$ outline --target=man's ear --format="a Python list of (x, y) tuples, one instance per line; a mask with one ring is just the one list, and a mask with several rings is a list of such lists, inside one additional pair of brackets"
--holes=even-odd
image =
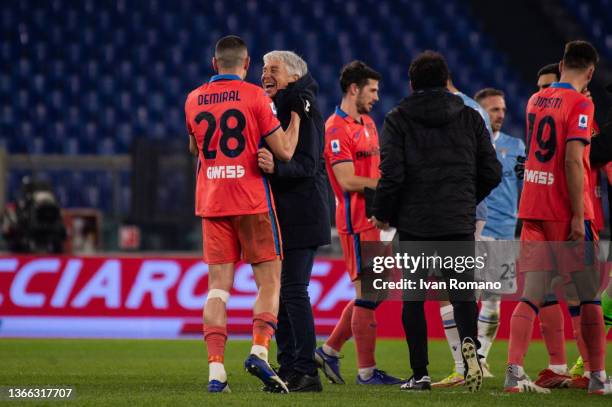
[(212, 65), (215, 72), (218, 73), (218, 65), (217, 61), (215, 57), (213, 57), (212, 60)]
[[(558, 65), (559, 66), (559, 70), (560, 74), (562, 74), (564, 70), (564, 65), (563, 61), (560, 61)], [(560, 81), (560, 78), (559, 79)]]
[(591, 81), (594, 74), (594, 70), (595, 70), (594, 66), (592, 66), (588, 69), (587, 73), (587, 77), (589, 82)]
[(353, 96), (357, 95), (359, 91), (358, 87), (356, 83), (353, 83), (349, 85), (348, 93)]
[(245, 74), (248, 70), (250, 65), (250, 58), (248, 55), (245, 59), (244, 65), (243, 67), (245, 71)]

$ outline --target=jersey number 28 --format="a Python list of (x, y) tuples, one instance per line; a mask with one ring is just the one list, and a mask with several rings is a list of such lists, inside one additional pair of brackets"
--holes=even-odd
[[(219, 142), (219, 147), (225, 156), (232, 158), (239, 156), (244, 150), (246, 146), (246, 141), (243, 132), (246, 126), (246, 120), (242, 112), (236, 109), (227, 109), (221, 116), (219, 123), (219, 128), (221, 132), (221, 136)], [(211, 113), (206, 111), (201, 111), (195, 118), (195, 123), (198, 124), (205, 120), (207, 121), (208, 125), (206, 132), (204, 136), (204, 141), (202, 147), (202, 152), (205, 159), (215, 159), (217, 154), (217, 149), (210, 149), (211, 140), (217, 129), (217, 124), (215, 116)], [(233, 127), (229, 127), (228, 122), (230, 118), (234, 118), (237, 124)], [(236, 140), (235, 147), (230, 148), (230, 139)]]

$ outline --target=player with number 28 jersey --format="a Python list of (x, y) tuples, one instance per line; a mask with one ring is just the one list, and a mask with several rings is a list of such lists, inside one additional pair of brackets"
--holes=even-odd
[(196, 197), (196, 214), (203, 217), (242, 215), (268, 212), (267, 185), (263, 175), (257, 164), (257, 151), (262, 140), (281, 126), (276, 116), (273, 103), (265, 94), (262, 88), (244, 81), (234, 75), (215, 75), (206, 83), (190, 93), (185, 106), (188, 132), (194, 135), (198, 144), (200, 165), (197, 176)]

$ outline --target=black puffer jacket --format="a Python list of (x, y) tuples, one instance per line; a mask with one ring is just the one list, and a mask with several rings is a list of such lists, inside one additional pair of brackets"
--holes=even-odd
[(274, 173), (269, 177), (275, 201), (282, 237), (284, 250), (325, 245), (330, 243), (331, 236), (329, 201), (328, 193), (329, 189), (323, 156), (324, 140), (324, 122), (316, 101), (319, 85), (309, 73), (298, 80), (289, 84), (284, 90), (279, 90), (273, 99), (277, 108), (278, 118), (283, 128), (287, 128), (290, 122), (292, 107), (302, 105), (304, 109), (304, 117), (300, 123), (298, 144), (292, 159), (288, 162), (275, 161)]
[(473, 233), (475, 229), (475, 207), (501, 180), (501, 168), (483, 120), (477, 111), (464, 105), (462, 99), (441, 88), (417, 92), (406, 98), (386, 116), (381, 137), (381, 169), (382, 177), (378, 185), (375, 200), (375, 216), (380, 220), (389, 221), (401, 231), (416, 236), (429, 238), (448, 235)]

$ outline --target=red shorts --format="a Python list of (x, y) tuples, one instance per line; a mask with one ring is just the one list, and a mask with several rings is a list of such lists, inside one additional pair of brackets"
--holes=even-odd
[(380, 230), (373, 228), (359, 233), (351, 234), (345, 234), (339, 233), (339, 238), (341, 245), (347, 270), (352, 281), (358, 280), (361, 267), (361, 241), (380, 241)]
[(255, 264), (276, 259), (282, 259), (282, 246), (279, 227), (273, 212), (273, 220), (268, 212), (258, 214), (240, 215), (225, 217), (218, 217), (202, 218), (203, 244), (203, 253), (204, 261), (209, 264), (219, 264), (236, 263), (241, 259), (250, 264)]
[(556, 271), (561, 274), (583, 270), (585, 265), (594, 265), (594, 250), (599, 237), (591, 221), (585, 221), (585, 242), (591, 242), (586, 244), (570, 245), (568, 241), (571, 226), (571, 222), (565, 222), (530, 220), (524, 220), (521, 234), (520, 272), (530, 272), (539, 271), (543, 272)]

